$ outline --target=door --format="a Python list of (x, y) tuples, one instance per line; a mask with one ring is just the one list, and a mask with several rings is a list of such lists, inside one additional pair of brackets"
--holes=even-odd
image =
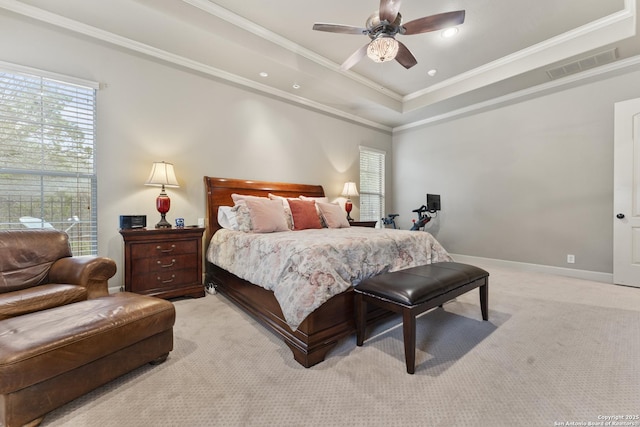
[(613, 274), (613, 283), (640, 287), (640, 99), (634, 99), (615, 104), (614, 147), (614, 209), (613, 216), (614, 226), (613, 235), (614, 239)]

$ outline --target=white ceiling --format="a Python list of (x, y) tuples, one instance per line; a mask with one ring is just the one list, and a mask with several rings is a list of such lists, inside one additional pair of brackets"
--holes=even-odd
[[(340, 63), (369, 41), (368, 36), (326, 33), (311, 30), (315, 22), (335, 23), (364, 27), (366, 18), (378, 9), (378, 0), (110, 0), (0, 0), (1, 13), (17, 13), (184, 67), (273, 96), (386, 130), (401, 129), (518, 92), (523, 93), (561, 80), (551, 80), (547, 70), (615, 48), (618, 64), (640, 54), (640, 45), (636, 32), (636, 0), (402, 0), (400, 11), (405, 22), (428, 15), (457, 10), (466, 10), (466, 19), (457, 36), (446, 40), (437, 32), (398, 37), (412, 52), (419, 63), (408, 71), (395, 61), (377, 64), (366, 58), (346, 72), (340, 70)], [(432, 68), (438, 71), (433, 78), (426, 73)], [(259, 77), (261, 71), (268, 72), (268, 77)]]

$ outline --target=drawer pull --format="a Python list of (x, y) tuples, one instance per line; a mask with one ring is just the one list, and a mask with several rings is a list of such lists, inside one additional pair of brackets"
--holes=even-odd
[(171, 278), (166, 280), (162, 280), (162, 278), (158, 276), (157, 279), (160, 282), (164, 284), (166, 283), (170, 283), (174, 281), (175, 277), (175, 275), (171, 275)]
[(158, 260), (157, 263), (161, 268), (168, 268), (174, 266), (176, 261), (175, 259), (172, 259), (170, 264), (162, 264), (162, 261)]
[(168, 253), (173, 251), (175, 248), (175, 244), (172, 244), (169, 249), (163, 249), (162, 246), (159, 245), (155, 248), (158, 250), (164, 253)]

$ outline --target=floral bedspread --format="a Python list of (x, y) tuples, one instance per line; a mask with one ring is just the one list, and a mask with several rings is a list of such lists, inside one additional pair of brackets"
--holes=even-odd
[(405, 230), (353, 227), (337, 229), (319, 229), (259, 234), (221, 229), (215, 233), (207, 250), (207, 260), (243, 279), (272, 291), (280, 305), (286, 321), (293, 330), (312, 312), (333, 296), (344, 291), (363, 280), (378, 274), (436, 262), (451, 261), (450, 255), (430, 233)]

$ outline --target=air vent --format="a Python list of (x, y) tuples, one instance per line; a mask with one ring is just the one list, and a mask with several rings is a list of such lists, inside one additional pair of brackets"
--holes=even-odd
[(609, 50), (565, 64), (561, 66), (547, 70), (547, 73), (550, 79), (556, 79), (583, 71), (615, 61), (618, 57), (617, 48)]

